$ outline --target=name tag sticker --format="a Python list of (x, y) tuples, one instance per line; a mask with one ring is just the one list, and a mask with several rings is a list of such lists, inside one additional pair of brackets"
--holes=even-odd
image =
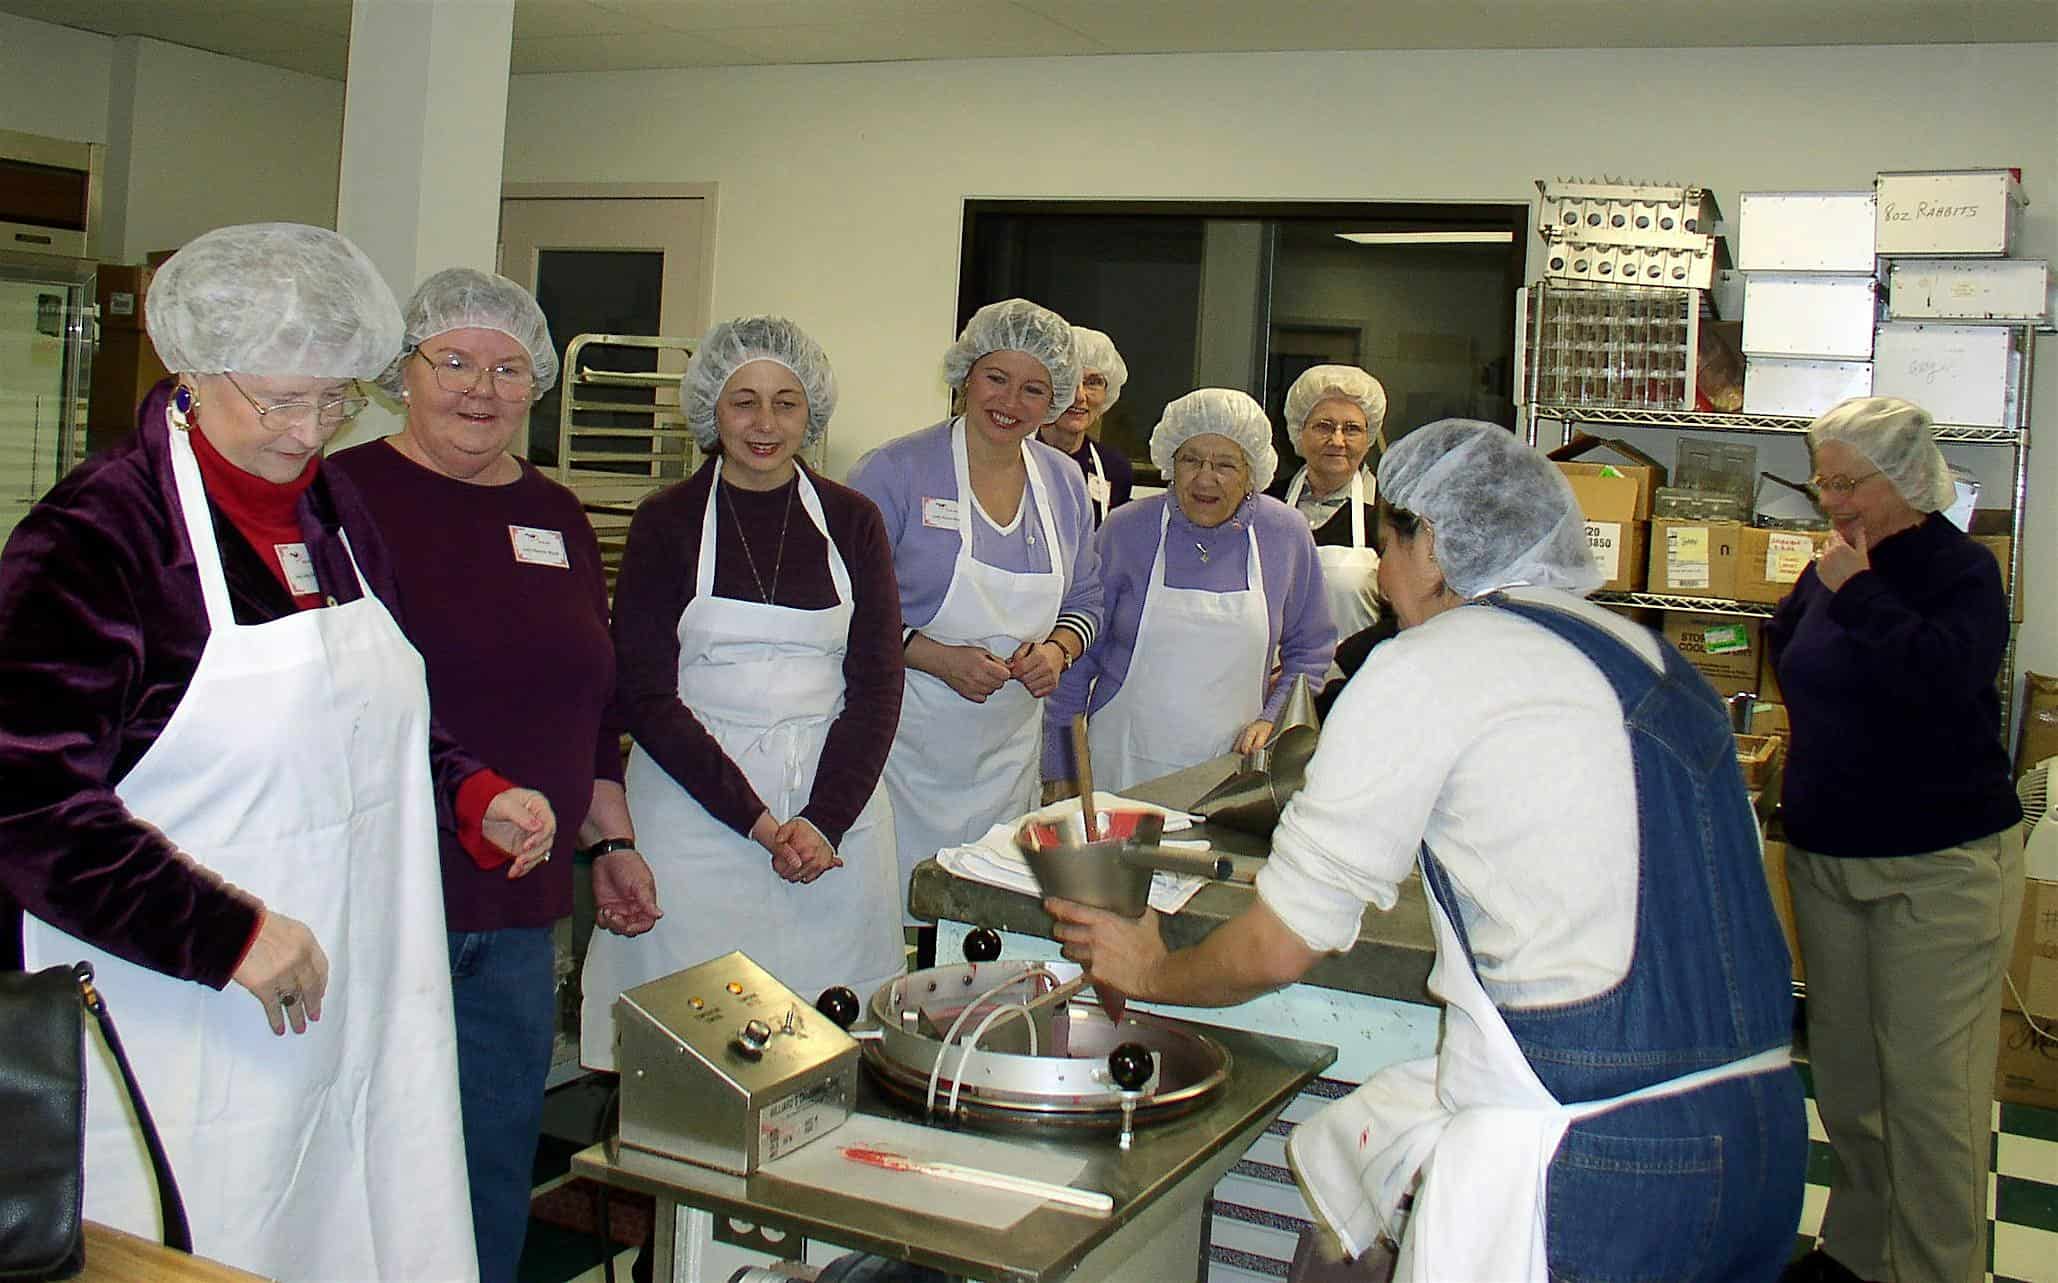
[(1105, 476), (1089, 476), (1086, 480), (1086, 489), (1091, 501), (1104, 507), (1108, 504), (1111, 496), (1111, 484)]
[(510, 525), (509, 530), (515, 559), (518, 563), (570, 568), (563, 534), (559, 531), (530, 527)]
[(317, 593), (320, 587), (307, 547), (304, 543), (297, 542), (286, 544), (274, 544), (274, 550), (279, 560), (289, 591), (297, 596)]
[(922, 502), (922, 519), (924, 526), (938, 529), (961, 530), (960, 504), (958, 500), (945, 498), (925, 497)]

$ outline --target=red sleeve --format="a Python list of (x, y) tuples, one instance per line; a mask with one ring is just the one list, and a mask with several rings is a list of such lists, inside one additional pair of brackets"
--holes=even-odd
[(509, 862), (513, 856), (489, 840), (483, 833), (483, 816), (493, 800), (506, 790), (517, 786), (491, 769), (481, 769), (465, 779), (459, 788), (455, 803), (456, 832), (460, 845), (481, 869), (493, 869)]

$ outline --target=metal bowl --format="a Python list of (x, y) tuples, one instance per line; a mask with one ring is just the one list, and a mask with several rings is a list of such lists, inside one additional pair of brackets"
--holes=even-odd
[(1102, 813), (1099, 828), (1106, 836), (1087, 842), (1083, 816), (1076, 811), (1058, 820), (1025, 820), (1016, 833), (1016, 848), (1023, 854), (1043, 894), (1115, 912), (1128, 917), (1139, 917), (1146, 911), (1153, 870), (1147, 863), (1123, 859), (1123, 853), (1145, 842), (1154, 849), (1162, 816), (1153, 811), (1115, 810)]

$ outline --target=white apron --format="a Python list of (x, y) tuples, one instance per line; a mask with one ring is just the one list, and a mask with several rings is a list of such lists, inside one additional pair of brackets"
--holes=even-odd
[(1086, 488), (1092, 510), (1095, 528), (1103, 524), (1110, 510), (1111, 494), (1111, 484), (1107, 475), (1102, 457), (1095, 443), (1089, 438), (1085, 443), (1090, 458), (1090, 468), (1086, 479)]
[[(1010, 680), (980, 704), (966, 700), (940, 679), (909, 666), (899, 726), (884, 775), (892, 803), (898, 843), (899, 897), (904, 911), (913, 866), (945, 847), (973, 842), (995, 823), (1024, 814), (1037, 805), (1041, 741), (1041, 704), (1019, 681)], [(980, 645), (1005, 662), (1022, 643), (1046, 640), (1058, 616), (1068, 586), (1047, 481), (1035, 454), (1022, 444), (1028, 482), (1024, 503), (1032, 498), (1051, 567), (1047, 572), (1015, 572), (986, 565), (973, 557), (974, 523), (983, 519), (970, 482), (963, 416), (953, 421), (950, 438), (960, 515), (960, 547), (951, 582), (934, 617), (919, 630), (941, 645)]]
[(1170, 588), (1165, 582), (1167, 529), (1174, 498), (1167, 494), (1161, 514), (1160, 540), (1150, 573), (1127, 673), (1119, 690), (1089, 721), (1089, 742), (1096, 785), (1117, 792), (1231, 751), (1238, 732), (1262, 714), (1270, 654), (1269, 623), (1255, 528), (1247, 532), (1246, 587), (1239, 591)]
[[(1790, 1065), (1790, 1048), (1782, 1047), (1607, 1099), (1562, 1106), (1538, 1079), (1477, 976), (1441, 902), (1432, 894), (1428, 901), (1439, 951), (1427, 987), (1446, 1004), (1444, 1033), (1438, 1056), (1393, 1065), (1294, 1129), (1287, 1144), (1288, 1158), (1311, 1205), (1356, 1258), (1384, 1235), (1401, 1243), (1395, 1283), (1545, 1282), (1546, 1174), (1564, 1133), (1575, 1122), (1629, 1103), (1679, 1094), (1731, 1078), (1783, 1069)], [(1415, 1202), (1405, 1216), (1396, 1209), (1412, 1188)]]
[[(1322, 570), (1326, 598), (1340, 641), (1375, 623), (1379, 616), (1376, 576), (1379, 557), (1367, 538), (1368, 497), (1365, 472), (1361, 469), (1353, 473), (1347, 502), (1351, 515), (1352, 544), (1347, 547), (1339, 545), (1318, 545), (1316, 550)], [(1295, 508), (1306, 486), (1307, 470), (1304, 466), (1288, 486), (1283, 502)], [(1342, 675), (1332, 664), (1331, 677)]]
[[(125, 806), (210, 870), (310, 928), (332, 967), (320, 1018), (305, 1035), (273, 1036), (254, 997), (234, 982), (220, 992), (127, 963), (30, 917), (23, 926), (28, 968), (92, 961), (187, 1202), (195, 1252), (279, 1280), (470, 1280), (477, 1276), (458, 1104), (455, 1041), (432, 779), (424, 663), (367, 585), (358, 600), (251, 626), (236, 625), (200, 474), (184, 430), (170, 432), (172, 466), (211, 629), (195, 674), (164, 731), (116, 789)], [(85, 1216), (154, 1239), (160, 1235), (153, 1172), (105, 1049), (89, 1059)]]
[[(803, 885), (779, 878), (764, 847), (714, 818), (638, 745), (628, 762), (625, 784), (634, 830), (669, 911), (651, 931), (632, 939), (597, 931), (590, 942), (583, 973), (581, 1061), (590, 1068), (613, 1070), (614, 1001), (622, 991), (740, 949), (810, 1004), (830, 985), (850, 985), (864, 1000), (903, 968), (891, 807), (879, 786), (836, 849), (844, 864)], [(702, 525), (694, 594), (679, 618), (678, 695), (744, 774), (777, 821), (796, 816), (809, 799), (828, 730), (844, 706), (844, 660), (854, 608), (849, 572), (828, 532), (817, 493), (803, 470), (797, 476), (799, 503), (825, 539), (838, 605), (815, 611), (719, 597), (714, 592), (721, 465), (718, 460)]]

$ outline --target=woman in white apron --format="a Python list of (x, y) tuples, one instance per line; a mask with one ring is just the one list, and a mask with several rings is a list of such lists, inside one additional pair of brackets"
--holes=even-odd
[(1133, 467), (1122, 453), (1098, 438), (1101, 421), (1118, 401), (1128, 377), (1126, 365), (1107, 333), (1075, 324), (1073, 331), (1080, 369), (1078, 390), (1072, 403), (1059, 417), (1038, 430), (1037, 439), (1070, 457), (1082, 471), (1096, 529), (1113, 509), (1130, 501), (1133, 485)]
[(1447, 420), (1410, 433), (1381, 464), (1382, 588), (1406, 631), (1374, 654), (1337, 704), (1302, 789), (1283, 814), (1253, 906), (1191, 949), (1167, 956), (1154, 923), (1058, 904), (1059, 938), (1102, 981), (1142, 999), (1181, 1004), (1237, 1002), (1299, 978), (1317, 959), (1355, 943), (1365, 903), (1388, 909), (1419, 858), (1439, 945), (1429, 987), (1447, 1006), (1437, 1057), (1391, 1066), (1293, 1131), (1287, 1151), (1313, 1209), (1353, 1258), (1386, 1241), (1398, 1249), (1397, 1279), (1450, 1281), (1612, 1278), (1772, 1280), (1791, 1253), (1808, 1145), (1800, 1084), (1790, 1065), (1790, 966), (1759, 863), (1759, 841), (1720, 701), (1682, 659), (1644, 631), (1580, 600), (1597, 582), (1571, 489), (1544, 457), (1495, 425)]
[[(20, 958), (29, 968), (92, 960), (187, 1202), (195, 1253), (282, 1280), (474, 1278), (435, 830), (479, 764), (432, 731), (422, 664), (378, 595), (392, 588), (375, 529), (348, 489), (321, 474), (319, 447), (365, 405), (354, 380), (379, 374), (399, 348), (399, 308), (367, 259), (333, 231), (280, 224), (223, 229), (196, 239), (159, 270), (147, 305), (150, 336), (179, 382), (154, 391), (129, 442), (81, 466), (22, 523), (0, 569), (0, 767), (21, 803), (0, 814), (5, 896), (32, 915), (21, 921)], [(106, 1056), (89, 1058), (86, 1216), (152, 1238), (160, 1233), (151, 1169)], [(555, 826), (539, 794), (507, 788), (469, 822), (517, 852), (509, 875), (522, 877), (547, 857)], [(259, 1002), (219, 991), (232, 978)]]
[(712, 458), (694, 477), (648, 500), (635, 515), (614, 602), (622, 711), (636, 742), (625, 778), (630, 813), (667, 914), (636, 938), (595, 935), (583, 976), (582, 1062), (613, 1069), (613, 1005), (621, 991), (739, 949), (809, 1002), (831, 985), (851, 985), (865, 998), (903, 967), (893, 812), (879, 779), (902, 697), (898, 605), (885, 533), (876, 509), (858, 493), (810, 473), (795, 455), (821, 439), (835, 404), (835, 382), (826, 355), (803, 331), (780, 317), (752, 317), (717, 325), (697, 349), (680, 386), (683, 412)]
[(891, 539), (906, 637), (906, 687), (898, 731), (885, 773), (897, 829), (902, 907), (913, 867), (942, 848), (975, 840), (991, 826), (1035, 807), (1042, 722), (1040, 703), (1091, 642), (1101, 619), (1101, 588), (1089, 503), (1077, 469), (1062, 455), (1029, 437), (1073, 401), (1078, 377), (1072, 328), (1061, 316), (1017, 298), (979, 309), (945, 357), (947, 379), (963, 394), (964, 414), (871, 451), (853, 470), (850, 483), (880, 506)]
[(1388, 400), (1382, 385), (1370, 374), (1355, 366), (1319, 365), (1304, 372), (1289, 389), (1285, 402), (1286, 422), (1296, 450), (1306, 463), (1271, 493), (1302, 514), (1313, 533), (1323, 567), (1325, 586), (1339, 639), (1347, 638), (1378, 621), (1380, 615), (1376, 576), (1378, 555), (1370, 539), (1377, 485), (1365, 465), (1373, 440), (1381, 439)]
[(1075, 713), (1090, 708), (1089, 739), (1096, 785), (1118, 791), (1232, 751), (1245, 752), (1266, 742), (1296, 675), (1320, 679), (1335, 644), (1311, 536), (1297, 514), (1261, 492), (1277, 464), (1269, 422), (1260, 404), (1240, 391), (1202, 388), (1168, 404), (1150, 439), (1153, 459), (1172, 481), (1171, 491), (1127, 506), (1099, 532), (1106, 620), (1100, 642), (1065, 678), (1047, 710), (1044, 769), (1054, 795), (1077, 773), (1065, 727)]

